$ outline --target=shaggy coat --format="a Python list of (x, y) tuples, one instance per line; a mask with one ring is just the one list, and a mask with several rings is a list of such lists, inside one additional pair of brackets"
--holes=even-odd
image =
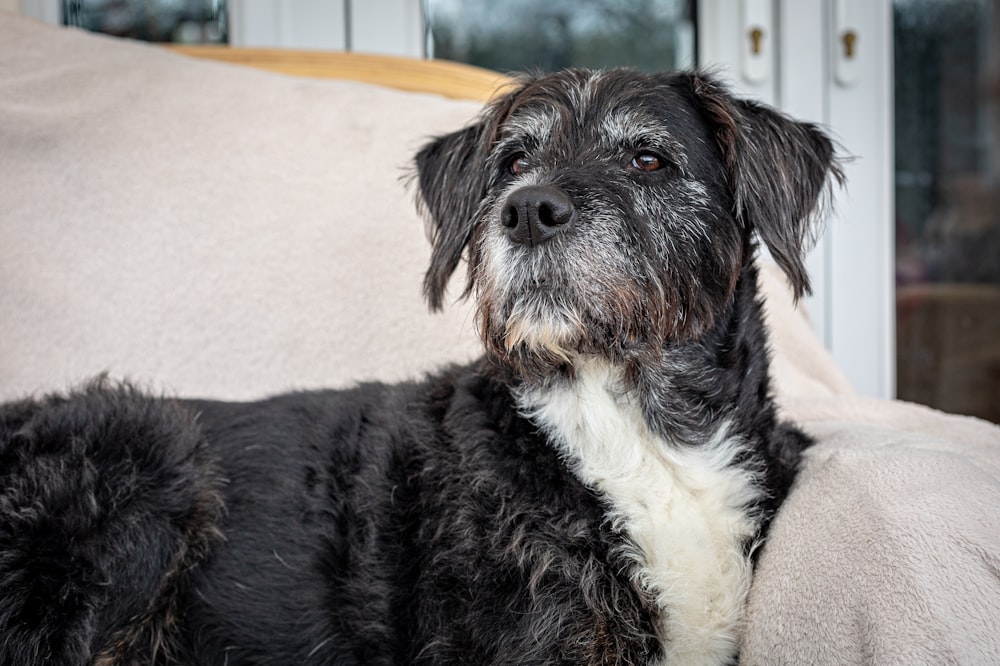
[(800, 295), (809, 289), (802, 259), (825, 191), (839, 177), (830, 141), (817, 129), (733, 96), (703, 73), (645, 74), (627, 70), (572, 70), (525, 80), (487, 107), (475, 124), (430, 142), (416, 157), (416, 178), (434, 249), (424, 288), (431, 307), (441, 307), (450, 278), (465, 258), (485, 351), (483, 359), (415, 382), (283, 395), (252, 404), (163, 399), (102, 379), (65, 396), (27, 400), (0, 407), (0, 663), (68, 666), (162, 664), (734, 664), (754, 558), (809, 441), (798, 429), (777, 419), (769, 388), (767, 344), (753, 260), (759, 238)]

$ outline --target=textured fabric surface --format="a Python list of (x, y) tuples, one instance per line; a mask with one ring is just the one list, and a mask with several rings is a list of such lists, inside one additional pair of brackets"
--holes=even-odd
[[(461, 127), (477, 113), (477, 105), (347, 83), (297, 79), (188, 59), (147, 46), (47, 26), (0, 12), (0, 399), (62, 387), (106, 370), (173, 394), (245, 399), (293, 388), (342, 385), (364, 378), (402, 379), (449, 361), (469, 359), (479, 350), (467, 305), (452, 307), (443, 315), (428, 315), (419, 288), (429, 248), (404, 179), (409, 158), (426, 137)], [(743, 656), (747, 664), (974, 664), (1000, 661), (1000, 428), (912, 405), (857, 396), (812, 332), (779, 274), (767, 269), (762, 275), (774, 356), (775, 390), (784, 413), (819, 439), (765, 547), (752, 591)]]
[(751, 591), (742, 661), (746, 664), (1000, 664), (1000, 520), (1000, 428), (977, 419), (950, 415), (909, 403), (868, 398), (854, 394), (792, 303), (777, 274), (763, 271), (768, 320), (775, 346), (778, 396), (783, 412), (818, 440), (807, 454), (804, 468), (772, 528)]
[(48, 26), (0, 13), (0, 336), (0, 397), (8, 398), (81, 380), (104, 370), (174, 393), (245, 399), (285, 389), (346, 384), (362, 378), (401, 379), (435, 367), (444, 359), (469, 359), (479, 349), (465, 306), (431, 316), (419, 291), (430, 249), (406, 179), (411, 156), (429, 136), (459, 128), (477, 114), (480, 105), (350, 83), (299, 79), (185, 58), (153, 47)]

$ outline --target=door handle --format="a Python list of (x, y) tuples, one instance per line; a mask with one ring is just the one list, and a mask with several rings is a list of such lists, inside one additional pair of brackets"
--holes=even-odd
[(856, 84), (860, 76), (861, 69), (859, 63), (861, 43), (858, 27), (858, 0), (834, 0), (834, 8), (832, 42), (833, 73), (835, 82), (844, 87), (850, 87)]
[(857, 41), (857, 35), (853, 30), (849, 30), (841, 34), (841, 42), (843, 46), (843, 57), (849, 59), (854, 57), (855, 46)]
[(741, 33), (743, 40), (740, 46), (743, 78), (751, 84), (762, 84), (772, 76), (774, 57), (774, 47), (772, 13), (772, 0), (741, 0)]
[(761, 53), (762, 42), (765, 34), (763, 30), (759, 27), (753, 27), (749, 33), (749, 37), (751, 44), (750, 48), (752, 54), (757, 55)]

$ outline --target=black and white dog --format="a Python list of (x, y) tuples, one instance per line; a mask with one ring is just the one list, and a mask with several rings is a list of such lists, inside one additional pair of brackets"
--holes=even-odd
[(769, 388), (767, 347), (753, 255), (760, 238), (800, 296), (809, 286), (801, 257), (831, 182), (840, 178), (830, 141), (817, 129), (731, 95), (704, 73), (648, 74), (573, 70), (526, 80), (489, 106), (475, 124), (430, 142), (416, 157), (416, 176), (434, 247), (424, 289), (432, 308), (441, 307), (447, 284), (464, 257), (486, 356), (413, 383), (286, 395), (251, 404), (159, 399), (101, 379), (72, 394), (10, 404), (0, 409), (0, 663), (9, 665), (238, 664), (716, 664), (736, 661), (755, 552), (790, 485), (807, 436), (777, 419)]

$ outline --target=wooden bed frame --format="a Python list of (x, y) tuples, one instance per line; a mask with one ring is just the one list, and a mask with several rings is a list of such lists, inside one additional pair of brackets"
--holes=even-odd
[(429, 60), (392, 56), (337, 52), (230, 47), (224, 46), (187, 46), (169, 45), (169, 50), (189, 56), (247, 66), (290, 75), (311, 77), (355, 80), (415, 92), (427, 92), (458, 99), (466, 99), (485, 102), (511, 83), (512, 78), (493, 71), (465, 64), (442, 60)]

